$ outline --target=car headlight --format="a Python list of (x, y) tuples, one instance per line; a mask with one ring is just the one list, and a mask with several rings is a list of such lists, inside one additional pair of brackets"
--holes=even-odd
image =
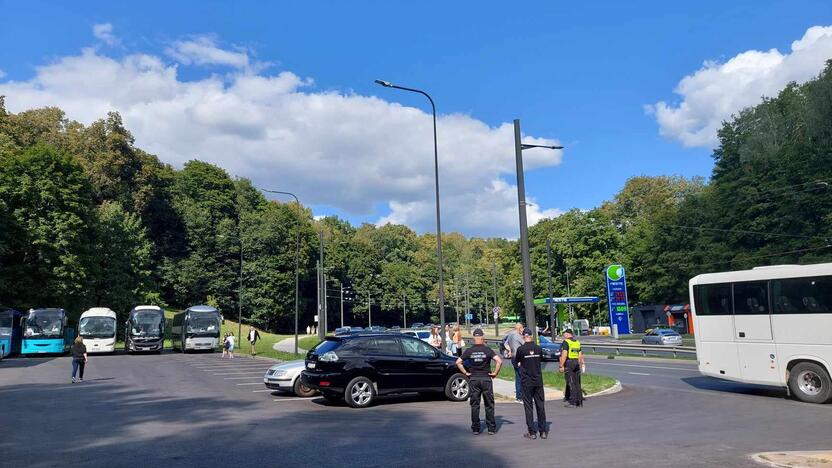
[(285, 377), (288, 373), (287, 371), (283, 370), (276, 370), (273, 375), (275, 377)]
[(338, 357), (336, 353), (332, 351), (330, 351), (325, 353), (319, 357), (319, 361), (326, 362), (334, 362), (338, 360)]

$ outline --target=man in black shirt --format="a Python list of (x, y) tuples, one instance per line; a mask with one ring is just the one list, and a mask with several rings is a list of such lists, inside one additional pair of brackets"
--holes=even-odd
[[(545, 398), (541, 367), (542, 349), (533, 340), (533, 334), (529, 328), (525, 328), (523, 332), (524, 344), (517, 348), (514, 358), (514, 365), (520, 369), (523, 394), (523, 401), (528, 432), (523, 435), (526, 439), (537, 439), (536, 428), (540, 435), (541, 439), (548, 439), (548, 433), (545, 412)], [(534, 411), (535, 407), (537, 415), (537, 428), (534, 423)]]
[[(496, 433), (496, 421), (494, 413), (494, 399), (492, 379), (498, 375), (502, 364), (502, 359), (495, 351), (484, 345), (484, 333), (480, 328), (473, 331), (474, 345), (466, 349), (456, 363), (458, 370), (469, 377), (469, 381), (472, 430), (475, 435), (480, 433), (481, 429), (479, 416), (480, 412), (480, 399), (484, 400), (487, 427), (489, 436)], [(496, 369), (491, 373), (491, 360), (496, 362)], [(465, 366), (465, 362), (469, 362), (470, 373)]]

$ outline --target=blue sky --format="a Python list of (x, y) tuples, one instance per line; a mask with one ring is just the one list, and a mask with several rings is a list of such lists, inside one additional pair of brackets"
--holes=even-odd
[[(147, 54), (175, 67), (178, 82), (198, 81), (217, 75), (231, 87), (233, 73), (272, 77), (287, 71), (299, 78), (290, 91), (306, 95), (376, 96), (389, 103), (429, 109), (420, 97), (377, 87), (372, 80), (380, 78), (430, 91), (441, 114), (462, 114), (493, 129), (520, 117), (525, 134), (565, 144), (560, 163), (551, 155), (540, 155), (527, 173), (527, 191), (544, 216), (575, 207), (589, 209), (614, 196), (629, 176), (672, 174), (708, 177), (712, 168), (710, 131), (690, 136), (708, 122), (717, 122), (726, 107), (747, 105), (782, 85), (762, 76), (773, 69), (781, 76), (803, 81), (820, 71), (817, 57), (832, 57), (820, 39), (806, 47), (813, 60), (788, 60), (793, 42), (802, 39), (810, 27), (832, 25), (832, 7), (828, 1), (570, 2), (418, 2), (323, 2), (140, 2), (86, 2), (82, 4), (0, 1), (5, 20), (0, 35), (0, 94), (8, 94), (9, 109), (53, 102), (68, 110), (69, 117), (85, 120), (80, 104), (67, 97), (74, 92), (38, 80), (38, 68), (80, 55), (83, 48), (93, 47), (96, 55), (118, 61), (133, 54)], [(431, 230), (432, 166), (414, 162), (413, 170), (423, 175), (408, 188), (408, 180), (385, 175), (386, 164), (371, 165), (379, 179), (397, 180), (390, 186), (352, 176), (346, 169), (321, 180), (307, 171), (321, 171), (331, 152), (373, 152), (341, 128), (345, 141), (319, 147), (322, 163), (293, 172), (291, 158), (277, 167), (261, 166), (257, 157), (216, 156), (211, 160), (262, 184), (288, 185), (303, 180), (294, 190), (313, 204), (317, 213), (336, 213), (355, 222), (387, 220), (408, 223), (421, 232)], [(505, 132), (478, 131), (448, 147), (440, 147), (440, 165), (458, 157), (470, 162), (442, 179), (450, 194), (447, 226), (474, 235), (516, 235), (509, 207), (490, 214), (490, 195), (477, 196), (478, 204), (465, 197), (477, 187), (453, 190), (484, 165), (475, 155), (458, 155), (468, 151), (513, 163), (512, 140), (497, 148)], [(171, 146), (149, 144), (156, 134), (134, 107), (125, 110), (127, 126), (140, 128), (137, 143), (178, 166), (184, 156)], [(190, 41), (246, 56), (246, 68), (218, 60), (204, 61), (170, 51)], [(732, 89), (732, 69), (719, 68), (737, 57), (753, 62), (744, 74), (751, 77), (750, 85)], [(514, 175), (494, 169), (475, 184), (488, 185), (498, 178), (508, 185), (489, 191), (507, 202)], [(404, 160), (425, 156), (421, 149), (412, 155), (394, 148), (399, 139), (392, 137), (378, 153), (394, 152)], [(495, 140), (485, 148), (465, 148), (479, 134)], [(688, 95), (673, 93), (684, 77), (692, 77)], [(29, 98), (13, 99), (14, 85), (27, 87)], [(431, 151), (430, 133), (411, 142)], [(667, 102), (667, 113), (645, 111), (660, 101)], [(715, 96), (700, 96), (711, 84), (725, 90)], [(92, 27), (106, 24), (111, 26), (95, 38)], [(269, 170), (288, 172), (285, 176), (262, 177)], [(787, 58), (780, 65), (770, 48)], [(444, 132), (462, 132), (448, 123)], [(355, 184), (345, 183), (338, 175), (356, 180)], [(119, 106), (118, 95), (106, 101)], [(753, 49), (763, 54), (742, 54)]]

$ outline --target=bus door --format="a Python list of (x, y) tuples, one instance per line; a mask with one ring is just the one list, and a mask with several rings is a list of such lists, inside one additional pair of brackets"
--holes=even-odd
[(734, 339), (737, 344), (742, 378), (749, 381), (764, 384), (774, 384), (779, 383), (779, 371), (776, 356), (776, 348), (773, 338), (771, 324), (771, 312), (770, 297), (768, 289), (768, 281), (750, 281), (733, 283), (734, 309)]

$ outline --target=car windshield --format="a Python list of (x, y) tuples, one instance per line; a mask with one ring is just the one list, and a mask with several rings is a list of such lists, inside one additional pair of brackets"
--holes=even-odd
[(60, 311), (54, 310), (35, 310), (30, 312), (26, 320), (25, 327), (24, 336), (28, 338), (60, 338), (63, 334), (63, 315)]
[(188, 321), (187, 332), (193, 334), (206, 334), (219, 336), (220, 321), (218, 316), (214, 314), (193, 314), (189, 316)]
[(138, 311), (133, 314), (131, 322), (131, 332), (134, 336), (156, 338), (160, 337), (163, 330), (164, 323), (162, 313), (155, 311)]
[(111, 338), (115, 336), (116, 328), (115, 319), (110, 317), (85, 317), (80, 320), (79, 329), (79, 335), (85, 338)]

